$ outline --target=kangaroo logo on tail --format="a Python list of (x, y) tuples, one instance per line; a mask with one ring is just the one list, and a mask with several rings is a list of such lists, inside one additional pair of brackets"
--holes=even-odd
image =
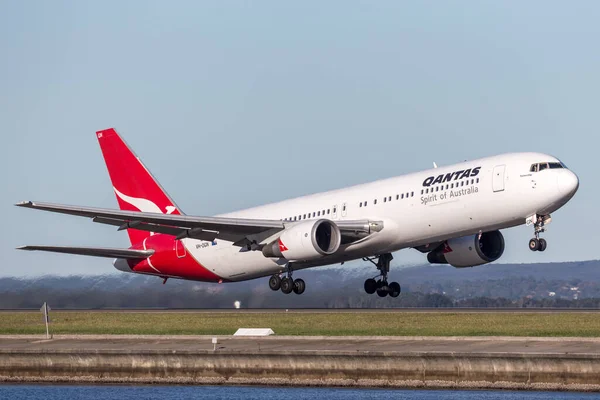
[(122, 193), (113, 187), (116, 194), (120, 199), (133, 206), (142, 212), (149, 212), (165, 214), (169, 214), (173, 213), (177, 208), (171, 205), (165, 207), (166, 209), (164, 213), (154, 202), (143, 198), (137, 198), (128, 196)]

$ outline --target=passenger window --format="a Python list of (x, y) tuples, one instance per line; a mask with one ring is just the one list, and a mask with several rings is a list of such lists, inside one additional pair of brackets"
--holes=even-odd
[(392, 196), (389, 196), (388, 201), (391, 201), (392, 200)]
[(313, 219), (315, 217), (316, 215), (316, 214), (314, 211), (312, 214)]
[(365, 201), (364, 204), (365, 208), (367, 205), (367, 201)]
[(374, 199), (374, 203), (376, 206), (377, 202), (377, 199)]
[(359, 204), (359, 207), (362, 207), (363, 203), (361, 201)]
[(479, 178), (476, 178), (476, 183), (479, 183)]
[(396, 200), (398, 200), (400, 196), (397, 194), (396, 196)]
[(317, 213), (317, 216), (320, 216), (321, 214), (321, 213), (319, 210)]
[(404, 199), (404, 193), (402, 193), (401, 198)]
[(436, 186), (436, 192), (440, 191), (439, 190), (439, 187)]
[(414, 192), (415, 191), (411, 192), (411, 197), (414, 197)]
[(407, 199), (409, 197), (409, 193), (407, 191), (406, 196)]
[(306, 214), (304, 214), (303, 217), (303, 219), (306, 219)]
[(342, 210), (342, 211), (346, 211), (346, 206), (344, 203)]
[(327, 213), (329, 216), (330, 212), (330, 209), (327, 209)]
[(421, 193), (422, 196), (424, 194), (424, 190), (422, 188)]
[(387, 200), (387, 197), (384, 197), (384, 202), (388, 201)]

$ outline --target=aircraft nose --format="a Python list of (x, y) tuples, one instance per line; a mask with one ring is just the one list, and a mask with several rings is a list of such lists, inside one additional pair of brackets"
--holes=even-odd
[(564, 195), (572, 195), (578, 190), (579, 184), (579, 180), (576, 174), (569, 170), (564, 170), (557, 176), (557, 182), (559, 191)]

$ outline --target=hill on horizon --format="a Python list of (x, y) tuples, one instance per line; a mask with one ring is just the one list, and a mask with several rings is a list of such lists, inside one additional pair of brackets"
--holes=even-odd
[(38, 308), (45, 300), (56, 308), (170, 307), (175, 308), (231, 308), (234, 301), (239, 300), (244, 307), (401, 307), (422, 305), (423, 296), (444, 296), (443, 304), (452, 304), (459, 301), (471, 301), (476, 298), (505, 299), (514, 303), (523, 299), (556, 300), (560, 299), (569, 301), (596, 298), (600, 299), (600, 260), (528, 264), (492, 264), (471, 268), (458, 269), (445, 265), (428, 265), (395, 269), (390, 272), (390, 278), (401, 283), (403, 292), (397, 300), (366, 295), (363, 290), (364, 279), (376, 275), (376, 269), (372, 266), (348, 269), (342, 266), (295, 271), (294, 276), (303, 278), (307, 284), (306, 293), (300, 296), (271, 291), (268, 287), (266, 277), (244, 282), (219, 284), (169, 279), (164, 286), (158, 277), (124, 273), (113, 275), (81, 276), (45, 276), (34, 278), (0, 278), (0, 308)]

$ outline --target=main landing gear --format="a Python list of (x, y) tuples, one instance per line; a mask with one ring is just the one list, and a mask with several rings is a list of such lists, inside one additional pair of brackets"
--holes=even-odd
[(529, 249), (533, 251), (544, 251), (547, 247), (547, 243), (545, 239), (539, 237), (541, 232), (545, 232), (545, 227), (551, 220), (550, 215), (541, 216), (535, 215), (527, 219), (527, 225), (534, 224), (534, 235), (536, 236), (529, 241)]
[[(390, 261), (394, 258), (390, 253), (386, 253), (379, 256), (380, 257), (363, 258), (364, 261), (369, 261), (375, 265), (380, 272), (380, 274), (373, 278), (367, 279), (364, 284), (365, 291), (369, 294), (377, 293), (379, 297), (385, 297), (388, 295), (393, 298), (398, 297), (401, 291), (400, 285), (396, 282), (392, 282), (388, 284), (387, 276), (389, 271)], [(382, 279), (376, 280), (379, 276)], [(377, 262), (373, 261), (377, 258)]]
[(288, 265), (288, 275), (282, 278), (280, 274), (275, 274), (270, 277), (269, 282), (269, 286), (271, 290), (276, 291), (281, 290), (285, 294), (289, 294), (293, 292), (299, 295), (305, 291), (306, 285), (303, 279), (297, 279), (293, 280), (292, 275), (292, 270)]

